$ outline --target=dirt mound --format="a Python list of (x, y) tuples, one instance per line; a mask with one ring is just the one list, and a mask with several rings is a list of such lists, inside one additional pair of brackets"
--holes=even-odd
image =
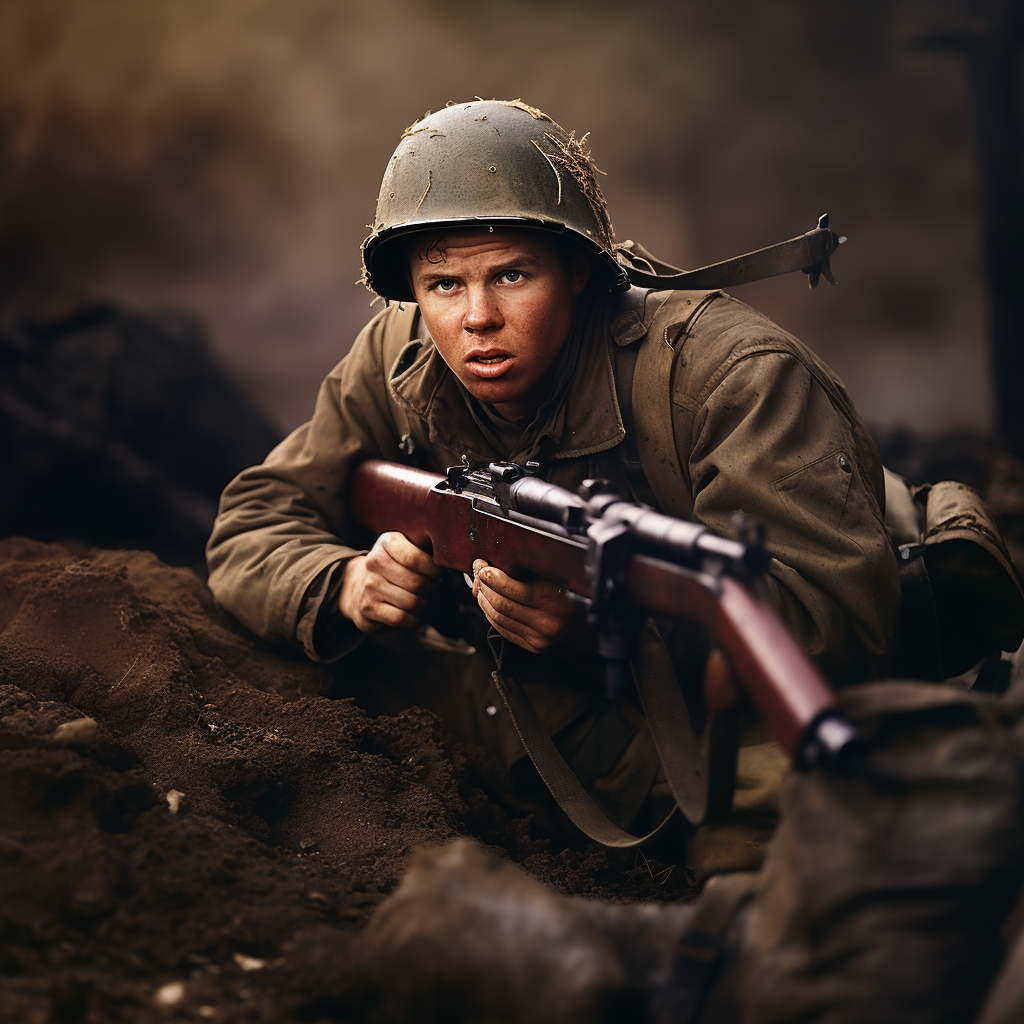
[(61, 546), (19, 539), (0, 542), (0, 922), (0, 1019), (29, 1022), (194, 1019), (260, 1021), (346, 1019), (351, 944), (370, 911), (396, 885), (415, 847), (469, 834), (497, 848), (564, 892), (635, 898), (674, 898), (687, 891), (683, 876), (637, 856), (595, 848), (557, 853), (489, 801), (475, 782), (474, 753), (450, 744), (435, 716), (417, 709), (393, 718), (370, 718), (351, 701), (322, 697), (334, 683), (330, 671), (250, 639), (217, 615), (204, 584), (189, 570), (169, 568), (149, 553), (101, 551), (75, 553)]

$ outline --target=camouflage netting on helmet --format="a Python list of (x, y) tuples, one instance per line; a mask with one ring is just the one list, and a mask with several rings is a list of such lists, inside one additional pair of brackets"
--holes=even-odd
[(781, 824), (767, 859), (759, 892), (747, 917), (740, 961), (743, 1024), (769, 1024), (797, 1020), (831, 1024), (971, 1022), (1004, 954), (1000, 933), (1018, 897), (1024, 874), (1024, 825), (1020, 774), (1019, 703), (1013, 692), (1004, 699), (918, 683), (878, 683), (845, 691), (841, 702), (871, 746), (862, 769), (842, 776), (819, 772), (793, 777), (785, 794)]
[(363, 244), (363, 280), (371, 290), (388, 299), (412, 300), (408, 271), (408, 238), (415, 234), (479, 226), (523, 227), (545, 231), (578, 244), (594, 255), (597, 272), (609, 287), (625, 287), (627, 278), (615, 254), (614, 231), (597, 177), (601, 172), (589, 153), (588, 136), (565, 130), (549, 116), (521, 100), (478, 100), (451, 105), (427, 116), (406, 128), (384, 174), (371, 233)]

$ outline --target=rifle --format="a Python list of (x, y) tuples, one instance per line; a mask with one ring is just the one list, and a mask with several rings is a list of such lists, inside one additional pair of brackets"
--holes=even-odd
[[(735, 713), (744, 691), (763, 717), (773, 737), (800, 768), (845, 764), (857, 746), (856, 732), (836, 707), (833, 692), (783, 624), (758, 584), (768, 561), (760, 531), (746, 527), (739, 540), (728, 539), (702, 525), (667, 516), (616, 495), (606, 481), (586, 481), (577, 494), (537, 478), (535, 464), (492, 463), (485, 470), (456, 465), (445, 476), (381, 460), (362, 462), (354, 476), (350, 504), (354, 519), (374, 532), (397, 531), (431, 554), (438, 565), (466, 573), (479, 558), (520, 579), (533, 573), (555, 581), (588, 606), (597, 626), (599, 652), (609, 660), (609, 697), (621, 695), (623, 667), (633, 661), (633, 674), (658, 752), (679, 806), (692, 823), (725, 813), (731, 805), (735, 766)], [(495, 680), (529, 755), (564, 810), (583, 830), (606, 845), (627, 846), (642, 842), (608, 822), (569, 770), (516, 683), (501, 674), (500, 660)], [(645, 613), (696, 623), (708, 632), (714, 647), (705, 671), (704, 690), (710, 716), (701, 755), (665, 647)], [(636, 654), (647, 670), (636, 671)]]

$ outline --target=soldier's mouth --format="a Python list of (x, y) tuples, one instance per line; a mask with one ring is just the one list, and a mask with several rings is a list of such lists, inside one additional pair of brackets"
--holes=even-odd
[(494, 378), (500, 376), (510, 368), (514, 360), (513, 356), (507, 353), (499, 352), (489, 353), (475, 352), (469, 354), (466, 360), (466, 365), (470, 373), (479, 378)]

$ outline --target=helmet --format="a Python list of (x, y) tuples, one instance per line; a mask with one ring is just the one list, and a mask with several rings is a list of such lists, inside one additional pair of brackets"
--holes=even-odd
[(594, 255), (597, 273), (611, 289), (628, 287), (627, 277), (614, 252), (614, 233), (586, 144), (587, 135), (577, 139), (574, 132), (566, 132), (547, 115), (519, 100), (481, 100), (451, 105), (416, 122), (405, 131), (385, 171), (371, 233), (362, 244), (363, 280), (375, 293), (393, 301), (412, 300), (405, 241), (411, 233), (484, 224), (536, 228), (579, 244)]

